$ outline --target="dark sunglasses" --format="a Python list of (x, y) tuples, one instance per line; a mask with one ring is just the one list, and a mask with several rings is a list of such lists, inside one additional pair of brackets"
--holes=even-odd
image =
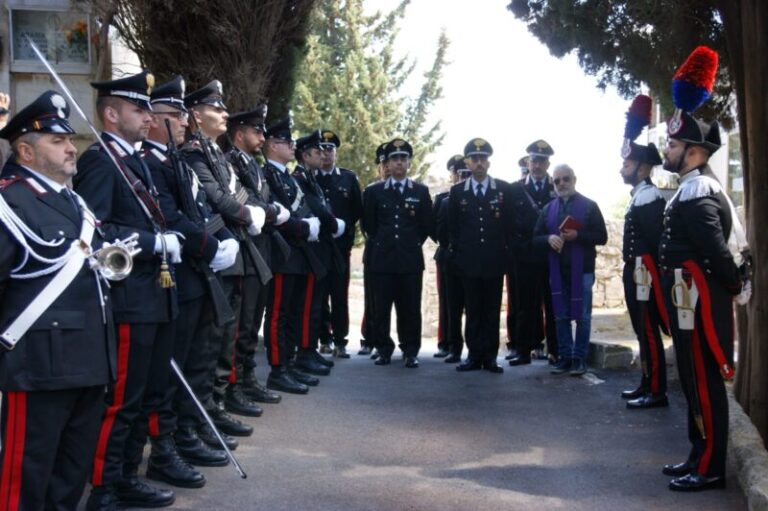
[(571, 176), (564, 176), (562, 177), (554, 178), (553, 182), (554, 182), (555, 185), (559, 185), (562, 180), (563, 183), (567, 183), (571, 182)]

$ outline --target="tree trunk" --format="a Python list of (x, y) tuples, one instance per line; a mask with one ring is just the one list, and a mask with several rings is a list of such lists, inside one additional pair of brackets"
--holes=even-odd
[(768, 343), (764, 340), (768, 332), (768, 269), (762, 265), (768, 260), (768, 233), (761, 227), (768, 216), (768, 177), (765, 170), (768, 165), (768, 145), (765, 140), (768, 129), (768, 55), (765, 51), (768, 46), (768, 3), (763, 0), (719, 0), (719, 7), (723, 17), (733, 79), (736, 86), (746, 201), (748, 236), (754, 263), (753, 284), (753, 295), (748, 308), (747, 338), (740, 342), (738, 371), (735, 391), (737, 399), (750, 417), (764, 439), (768, 439), (768, 371), (763, 371), (762, 367), (768, 367)]

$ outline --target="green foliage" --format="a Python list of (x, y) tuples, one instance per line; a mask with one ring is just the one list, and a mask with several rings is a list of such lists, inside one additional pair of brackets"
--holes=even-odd
[(733, 90), (728, 73), (728, 58), (721, 18), (713, 0), (511, 0), (507, 8), (518, 18), (526, 23), (530, 32), (545, 44), (553, 55), (560, 57), (575, 51), (582, 68), (588, 73), (597, 77), (599, 88), (613, 85), (627, 98), (639, 92), (641, 82), (647, 84), (667, 115), (672, 112), (671, 93), (671, 80), (676, 69), (697, 45), (708, 45), (720, 53), (720, 70), (713, 97), (696, 114), (706, 119), (718, 119), (727, 126), (732, 123), (730, 103)]
[(317, 3), (312, 15), (305, 59), (298, 70), (292, 104), (296, 129), (302, 134), (318, 128), (329, 128), (338, 134), (342, 142), (337, 155), (340, 165), (355, 170), (364, 185), (376, 178), (375, 148), (398, 135), (406, 139), (415, 147), (411, 175), (417, 178), (422, 177), (428, 168), (427, 158), (443, 138), (439, 123), (428, 125), (430, 109), (442, 94), (440, 83), (449, 42), (444, 33), (439, 38), (434, 64), (426, 74), (418, 97), (409, 97), (403, 93), (405, 82), (413, 72), (414, 64), (407, 58), (397, 58), (394, 54), (398, 23), (404, 16), (409, 0), (403, 0), (391, 13), (364, 14), (363, 0), (331, 0)]

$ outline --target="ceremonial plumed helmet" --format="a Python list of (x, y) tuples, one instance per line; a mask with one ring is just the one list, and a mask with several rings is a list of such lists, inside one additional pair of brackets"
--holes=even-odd
[(485, 140), (481, 138), (474, 138), (465, 145), (464, 152), (464, 157), (479, 156), (481, 155), (486, 156), (491, 156), (493, 153), (493, 149), (490, 143)]
[(68, 121), (70, 110), (69, 105), (63, 96), (56, 92), (48, 90), (10, 119), (6, 126), (0, 132), (0, 138), (6, 139), (12, 142), (19, 137), (27, 133), (35, 132), (61, 134), (76, 134)]
[(266, 133), (266, 128), (265, 123), (268, 109), (266, 104), (260, 104), (253, 110), (245, 112), (241, 112), (230, 115), (227, 121), (228, 127), (233, 128), (240, 126), (249, 126)]
[(642, 94), (635, 97), (625, 115), (626, 120), (624, 130), (624, 141), (622, 147), (621, 156), (625, 159), (655, 166), (662, 163), (658, 150), (652, 142), (647, 146), (635, 143), (634, 141), (650, 123), (652, 110), (652, 98)]
[(190, 108), (200, 105), (206, 105), (213, 106), (218, 108), (227, 109), (227, 108), (223, 101), (223, 84), (218, 80), (213, 80), (201, 88), (188, 94), (184, 99), (185, 107)]
[(170, 80), (154, 88), (150, 96), (150, 104), (165, 104), (176, 108), (183, 111), (187, 111), (184, 105), (185, 86), (185, 82), (182, 76), (176, 75)]
[(407, 158), (412, 158), (413, 154), (413, 150), (411, 145), (403, 139), (399, 138), (396, 138), (386, 144), (384, 151), (384, 159), (387, 160), (394, 156), (401, 155), (405, 155), (409, 157)]
[(321, 148), (331, 147), (338, 149), (341, 143), (340, 139), (337, 134), (332, 131), (324, 128), (321, 132)]
[(113, 96), (131, 102), (146, 110), (151, 110), (150, 97), (155, 84), (155, 79), (149, 70), (145, 69), (140, 73), (115, 80), (91, 82), (91, 86), (96, 89), (99, 97)]
[(644, 163), (653, 166), (661, 165), (662, 161), (657, 148), (654, 143), (649, 143), (647, 146), (638, 144), (631, 142), (629, 145), (629, 151), (624, 153), (623, 157), (628, 160), (635, 161), (639, 163)]
[(552, 147), (544, 140), (540, 139), (535, 141), (528, 145), (526, 151), (529, 157), (549, 158), (554, 155), (554, 151)]

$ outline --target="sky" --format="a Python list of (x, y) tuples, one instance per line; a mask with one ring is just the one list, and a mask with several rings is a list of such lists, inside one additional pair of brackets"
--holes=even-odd
[[(517, 163), (528, 144), (541, 138), (549, 142), (555, 152), (549, 172), (559, 163), (567, 163), (576, 171), (578, 190), (599, 203), (604, 212), (626, 202), (629, 190), (618, 174), (621, 163), (620, 151), (623, 140), (624, 116), (631, 101), (621, 98), (611, 87), (604, 92), (596, 87), (596, 78), (584, 74), (573, 54), (557, 60), (506, 7), (509, 0), (440, 1), (436, 0), (412, 0), (400, 27), (396, 50), (417, 60), (412, 86), (417, 90), (423, 74), (433, 62), (440, 30), (444, 27), (451, 42), (447, 58), (450, 63), (445, 70), (442, 82), (444, 97), (433, 107), (433, 120), (440, 119), (446, 135), (444, 143), (434, 154), (431, 174), (445, 172), (445, 164), (453, 154), (461, 153), (468, 140), (477, 137), (485, 138), (494, 148), (490, 172), (495, 177), (507, 180), (517, 179), (519, 175)], [(366, 10), (387, 12), (397, 4), (397, 0), (366, 0)]]

